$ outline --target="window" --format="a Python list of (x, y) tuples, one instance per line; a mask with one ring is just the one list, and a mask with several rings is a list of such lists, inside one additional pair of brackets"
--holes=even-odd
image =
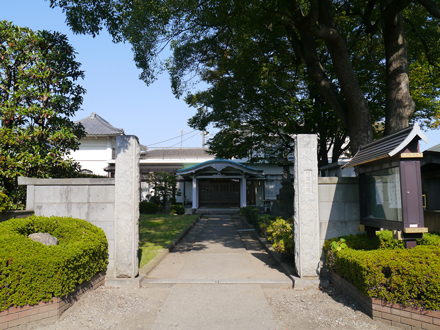
[(365, 193), (364, 197), (366, 198), (366, 207), (364, 210), (363, 218), (380, 219), (402, 222), (401, 187), (400, 189), (400, 172), (399, 167), (392, 167), (392, 168), (374, 171), (364, 174)]

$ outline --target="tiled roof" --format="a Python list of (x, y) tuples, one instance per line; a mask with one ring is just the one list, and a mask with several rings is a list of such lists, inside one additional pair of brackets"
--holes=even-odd
[(425, 150), (425, 152), (440, 152), (440, 144), (436, 144), (438, 145), (433, 145), (435, 146), (431, 147), (430, 148)]
[(172, 156), (183, 156), (187, 157), (192, 156), (197, 157), (206, 156), (210, 156), (207, 148), (159, 148), (155, 149), (147, 149), (145, 158), (160, 158), (164, 157), (166, 158)]
[(238, 168), (242, 170), (247, 173), (250, 173), (256, 175), (260, 175), (264, 172), (262, 170), (258, 170), (254, 168), (245, 165), (231, 160), (217, 159), (213, 159), (215, 160), (211, 160), (198, 164), (197, 164), (188, 168), (177, 170), (176, 173), (182, 175), (193, 173), (198, 170), (205, 169), (203, 168), (211, 167), (215, 169), (220, 172), (220, 171), (228, 166)]
[(393, 156), (400, 152), (415, 138), (422, 139), (427, 143), (427, 138), (423, 132), (420, 129), (419, 125), (415, 122), (414, 126), (403, 129), (393, 134), (386, 136), (371, 143), (361, 146), (359, 150), (353, 158), (341, 168), (346, 168), (368, 163), (377, 160)]
[(77, 121), (83, 125), (88, 136), (89, 135), (124, 135), (123, 129), (117, 128), (113, 126), (107, 121), (100, 116), (93, 112), (92, 112), (90, 116)]

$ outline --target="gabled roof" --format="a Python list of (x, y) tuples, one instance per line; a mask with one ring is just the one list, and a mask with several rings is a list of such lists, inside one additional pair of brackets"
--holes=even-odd
[(124, 135), (123, 129), (117, 128), (113, 126), (107, 121), (97, 114), (92, 112), (90, 116), (77, 121), (77, 123), (81, 123), (84, 127), (87, 135)]
[(145, 158), (161, 158), (165, 157), (166, 158), (174, 156), (199, 157), (210, 157), (208, 156), (215, 157), (208, 153), (209, 148), (158, 148), (154, 149), (147, 149), (145, 156)]
[(263, 172), (262, 170), (258, 170), (248, 166), (230, 160), (214, 159), (183, 169), (178, 170), (175, 172), (179, 175), (186, 175), (191, 174), (203, 169), (211, 167), (219, 172), (227, 167), (231, 167), (242, 171), (249, 174), (260, 176)]
[(414, 140), (415, 138), (424, 140), (427, 144), (428, 140), (427, 137), (421, 130), (418, 124), (416, 122), (414, 126), (403, 129), (393, 134), (386, 136), (371, 143), (361, 146), (359, 150), (350, 162), (349, 162), (341, 168), (346, 168), (363, 164), (388, 157), (392, 157), (400, 152)]
[(432, 146), (432, 147), (425, 150), (425, 152), (440, 152), (440, 144), (439, 144)]

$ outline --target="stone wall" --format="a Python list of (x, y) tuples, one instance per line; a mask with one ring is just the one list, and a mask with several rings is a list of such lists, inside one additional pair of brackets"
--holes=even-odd
[(27, 196), (26, 209), (34, 211), (35, 215), (40, 216), (69, 216), (85, 220), (104, 230), (109, 244), (109, 263), (107, 271), (108, 276), (113, 276), (114, 272), (115, 220), (115, 179), (107, 178), (89, 178), (67, 179), (41, 179), (27, 178), (19, 177), (19, 185), (27, 185)]
[(324, 241), (331, 238), (346, 235), (355, 234), (359, 233), (359, 223), (360, 219), (359, 206), (359, 197), (358, 178), (336, 177), (319, 177), (318, 182), (319, 208), (319, 229), (320, 247), (322, 248)]
[(86, 220), (103, 229), (106, 235), (109, 246), (109, 263), (106, 274), (107, 278), (121, 278), (120, 286), (132, 283), (138, 286), (139, 279), (133, 280), (138, 274), (138, 258), (137, 258), (139, 238), (138, 232), (140, 189), (139, 163), (140, 149), (139, 142), (136, 136), (126, 135), (116, 136), (116, 178), (41, 179), (19, 178), (19, 185), (27, 185), (27, 210), (33, 210), (36, 216), (69, 216)]

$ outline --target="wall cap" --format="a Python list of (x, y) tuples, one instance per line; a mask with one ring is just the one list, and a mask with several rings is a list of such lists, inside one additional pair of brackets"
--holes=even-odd
[(21, 185), (50, 186), (69, 185), (73, 186), (78, 185), (115, 185), (115, 179), (113, 178), (67, 178), (60, 179), (50, 178), (46, 179), (38, 178), (18, 177), (18, 184)]

